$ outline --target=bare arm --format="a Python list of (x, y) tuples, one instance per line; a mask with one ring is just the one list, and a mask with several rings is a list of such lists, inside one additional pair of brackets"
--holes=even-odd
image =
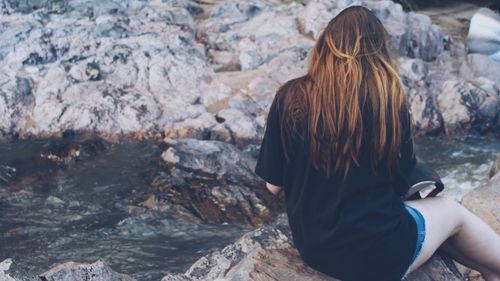
[(266, 186), (269, 191), (275, 195), (277, 195), (281, 192), (282, 188), (282, 187), (271, 184), (267, 182), (266, 181)]

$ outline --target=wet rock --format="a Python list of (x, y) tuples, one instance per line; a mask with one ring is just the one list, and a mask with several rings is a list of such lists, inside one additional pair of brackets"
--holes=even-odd
[(4, 261), (0, 262), (0, 280), (3, 281), (15, 281), (15, 279), (9, 275), (7, 271), (9, 270), (12, 263), (12, 259), (5, 259)]
[(135, 279), (127, 275), (118, 273), (114, 271), (102, 261), (98, 261), (91, 264), (84, 264), (69, 262), (59, 265), (40, 275), (40, 280), (45, 281), (118, 281), (134, 281)]
[(437, 101), (438, 107), (443, 117), (445, 129), (447, 134), (452, 134), (457, 131), (467, 131), (473, 129), (481, 133), (497, 132), (499, 128), (498, 119), (500, 108), (500, 89), (496, 86), (494, 82), (484, 78), (478, 78), (467, 82), (454, 80), (446, 81), (437, 97)]
[[(286, 216), (280, 215), (276, 224), (263, 226), (246, 234), (236, 242), (227, 246), (223, 249), (203, 257), (196, 262), (183, 274), (168, 274), (161, 281), (216, 280), (316, 280), (336, 280), (312, 269), (304, 264), (292, 243), (291, 235)], [(436, 255), (419, 269), (408, 276), (408, 280), (415, 281), (436, 281), (440, 280), (457, 281), (463, 280), (456, 268), (450, 260)]]
[[(491, 226), (496, 232), (500, 234), (500, 205), (497, 203), (500, 202), (500, 173), (496, 172), (485, 185), (470, 192), (465, 195), (461, 203), (472, 212), (478, 216)], [(498, 165), (498, 158), (492, 169), (493, 172)]]
[[(97, 159), (112, 147), (111, 143), (101, 138), (73, 132), (65, 132), (62, 138), (47, 140), (41, 143), (18, 158), (0, 166), (0, 186), (5, 186), (11, 191), (28, 191), (35, 186), (40, 186), (36, 183), (41, 180), (49, 178), (62, 169), (89, 164)], [(59, 206), (63, 205), (58, 199), (49, 197), (46, 203), (53, 206)]]
[(62, 138), (51, 140), (38, 154), (38, 158), (43, 162), (50, 162), (60, 166), (67, 166), (80, 161), (85, 161), (93, 158), (97, 156), (110, 148), (111, 144), (102, 138), (96, 137), (82, 136), (68, 131)]
[(253, 171), (255, 164), (255, 159), (241, 151), (232, 145), (218, 141), (203, 141), (192, 139), (165, 139), (168, 147), (162, 154), (162, 162), (152, 181), (152, 185), (157, 189), (154, 199), (145, 200), (143, 206), (166, 212), (174, 212), (184, 214), (191, 214), (207, 223), (218, 223), (229, 222), (244, 226), (252, 226), (270, 218), (279, 211), (283, 209), (282, 203), (265, 188), (265, 184)]
[(500, 173), (500, 155), (498, 155), (489, 172), (489, 178), (491, 178), (497, 174), (499, 171)]

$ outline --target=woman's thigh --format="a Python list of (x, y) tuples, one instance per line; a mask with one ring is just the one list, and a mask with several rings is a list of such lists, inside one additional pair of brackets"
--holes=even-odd
[(411, 272), (425, 263), (446, 240), (457, 232), (462, 222), (462, 217), (463, 215), (460, 204), (454, 201), (454, 200), (442, 197), (435, 197), (418, 200), (408, 201), (404, 203), (418, 210), (424, 218), (426, 231), (425, 239), (420, 253), (410, 268), (409, 272)]

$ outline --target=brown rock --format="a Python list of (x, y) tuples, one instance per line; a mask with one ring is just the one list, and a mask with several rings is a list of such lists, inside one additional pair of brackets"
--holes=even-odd
[[(274, 226), (264, 226), (248, 233), (234, 243), (227, 246), (222, 250), (203, 257), (193, 264), (186, 273), (174, 275), (170, 274), (164, 277), (161, 281), (192, 281), (217, 280), (221, 281), (228, 280), (253, 280), (257, 281), (280, 280), (298, 280), (333, 281), (338, 280), (321, 273), (305, 265), (292, 243), (290, 230), (285, 215), (281, 215)], [(463, 279), (451, 260), (438, 256), (434, 256), (418, 270), (408, 276), (407, 280), (412, 281), (459, 281)]]
[(489, 174), (489, 178), (491, 178), (495, 176), (499, 171), (500, 173), (500, 155), (498, 155), (495, 161), (490, 169)]
[[(463, 197), (462, 204), (472, 212), (478, 216), (491, 226), (496, 232), (500, 234), (500, 205), (497, 203), (500, 202), (500, 173), (496, 173), (489, 181), (487, 184), (470, 192)], [(498, 168), (498, 158), (494, 166)], [(492, 168), (493, 171), (496, 168)]]
[(168, 147), (162, 154), (159, 168), (152, 178), (152, 185), (157, 191), (154, 199), (145, 200), (141, 205), (159, 211), (189, 214), (207, 223), (220, 223), (229, 222), (247, 227), (258, 225), (264, 221), (274, 217), (283, 210), (283, 203), (265, 188), (265, 183), (253, 172), (256, 162), (251, 154), (241, 151), (233, 145), (219, 141), (188, 139), (174, 139), (166, 138), (165, 141)]

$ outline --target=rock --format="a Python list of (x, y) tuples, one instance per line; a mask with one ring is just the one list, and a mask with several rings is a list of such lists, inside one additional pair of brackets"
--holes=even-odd
[(46, 0), (42, 1), (34, 0), (2, 0), (0, 3), (0, 14), (4, 14), (19, 13), (27, 14), (39, 9), (43, 9), (50, 13), (64, 13), (68, 8), (68, 0)]
[(414, 59), (400, 58), (398, 65), (398, 71), (402, 80), (409, 103), (415, 129), (415, 134), (420, 135), (428, 135), (440, 133), (442, 129), (442, 118), (441, 113), (437, 107), (435, 94), (429, 89), (432, 82), (429, 73), (429, 69), (426, 63), (419, 59)]
[(299, 33), (294, 10), (299, 8), (300, 4), (294, 3), (286, 6), (267, 3), (257, 0), (241, 3), (236, 1), (228, 0), (214, 6), (210, 17), (200, 22), (197, 37), (205, 46), (208, 55), (215, 70), (244, 70), (255, 69), (259, 66), (266, 63), (287, 49), (298, 46), (312, 47), (313, 41)]
[(361, 2), (349, 0), (339, 1), (312, 0), (307, 2), (306, 7), (300, 11), (298, 18), (300, 30), (306, 35), (311, 37), (317, 39), (328, 22), (342, 10), (351, 5), (360, 4), (371, 9), (382, 22), (389, 33), (389, 46), (401, 56), (408, 56), (414, 58), (420, 58), (428, 61), (436, 59), (444, 50), (449, 39), (438, 26), (433, 24), (428, 16), (412, 12), (408, 13), (404, 12), (401, 6), (391, 1), (361, 1)]
[(152, 184), (157, 191), (153, 202), (146, 200), (143, 205), (156, 210), (179, 213), (184, 215), (189, 214), (207, 223), (218, 223), (229, 222), (244, 226), (253, 226), (272, 217), (283, 208), (282, 203), (265, 188), (265, 183), (253, 172), (256, 162), (250, 155), (244, 153), (232, 145), (224, 142), (208, 140), (204, 141), (193, 139), (165, 139), (168, 147), (162, 154), (163, 162), (153, 177)]
[(497, 83), (500, 83), (498, 77), (498, 73), (500, 73), (500, 62), (496, 61), (489, 57), (485, 55), (479, 54), (468, 54), (462, 64), (460, 70), (460, 75), (466, 79), (470, 79), (474, 77), (484, 77), (488, 79)]
[[(319, 0), (282, 2), (277, 0), (221, 1), (162, 0), (144, 1), (136, 0), (68, 1), (0, 0), (0, 41), (7, 43), (0, 45), (0, 140), (12, 135), (19, 138), (38, 137), (60, 137), (67, 130), (96, 134), (109, 140), (115, 140), (123, 136), (135, 138), (161, 138), (163, 132), (167, 137), (209, 139), (231, 142), (241, 148), (249, 144), (257, 144), (262, 137), (267, 111), (278, 87), (286, 81), (306, 73), (308, 53), (328, 22), (348, 5), (363, 5), (371, 9), (388, 29), (390, 45), (396, 55), (415, 60), (408, 64), (422, 68), (403, 72), (409, 76), (407, 86), (418, 133), (424, 135), (441, 133), (445, 125), (437, 104), (437, 97), (444, 81), (451, 79), (457, 58), (449, 52), (450, 43), (445, 33), (426, 16), (404, 11), (399, 4), (385, 0), (345, 0), (335, 1)], [(488, 60), (485, 72), (480, 67), (485, 64), (484, 57), (469, 55), (458, 80), (472, 81), (481, 75), (495, 81), (491, 76), (497, 66)], [(236, 78), (247, 76), (244, 82), (222, 81), (220, 71), (231, 71)], [(443, 74), (435, 75), (435, 63), (453, 60), (438, 67)], [(486, 131), (496, 127), (485, 124)]]
[(16, 281), (14, 278), (10, 276), (7, 272), (9, 270), (12, 263), (12, 259), (5, 259), (4, 261), (0, 262), (0, 281)]
[[(497, 173), (493, 175), (485, 185), (474, 190), (466, 194), (461, 202), (465, 207), (478, 216), (494, 229), (500, 235), (500, 205), (497, 203), (500, 202), (500, 173)], [(498, 158), (492, 169), (493, 171), (498, 165)]]
[(194, 38), (194, 22), (186, 6), (158, 1), (106, 1), (71, 1), (69, 10), (62, 15), (56, 14), (32, 13), (25, 15), (14, 13), (2, 17), (0, 28), (0, 39), (7, 44), (0, 46), (0, 109), (0, 133), (5, 134), (17, 134), (23, 138), (33, 135), (40, 137), (60, 136), (62, 131), (71, 130), (91, 132), (111, 138), (121, 135), (162, 131), (166, 128), (172, 128), (188, 119), (195, 119), (207, 113), (207, 108), (230, 94), (230, 88), (216, 80), (212, 69), (206, 61), (203, 48)]
[[(305, 265), (292, 243), (290, 229), (285, 215), (280, 215), (276, 224), (262, 226), (253, 231), (246, 234), (237, 241), (221, 250), (203, 257), (197, 261), (183, 274), (168, 274), (161, 281), (175, 281), (230, 280), (333, 280), (338, 280), (327, 276)], [(419, 269), (408, 276), (408, 280), (415, 281), (436, 281), (440, 280), (455, 281), (463, 280), (454, 265), (450, 260), (436, 255)]]
[[(71, 132), (65, 132), (61, 138), (46, 140), (29, 149), (17, 159), (10, 160), (10, 162), (0, 165), (0, 186), (5, 188), (9, 192), (22, 191), (29, 191), (33, 188), (40, 188), (39, 182), (53, 177), (55, 173), (70, 167), (75, 167), (96, 164), (92, 161), (98, 160), (100, 156), (108, 151), (113, 146), (110, 142), (98, 137)], [(66, 205), (60, 198), (49, 196), (46, 200), (46, 204), (51, 206), (58, 207)]]
[(496, 174), (500, 172), (500, 155), (498, 155), (489, 172), (489, 178), (491, 178), (496, 175)]
[(69, 262), (59, 265), (40, 275), (40, 280), (45, 281), (134, 281), (135, 279), (127, 275), (118, 273), (114, 271), (102, 261), (98, 261), (91, 264), (84, 264)]
[(500, 111), (500, 89), (490, 80), (483, 78), (478, 78), (467, 82), (454, 80), (446, 81), (437, 97), (437, 104), (443, 118), (446, 133), (451, 134), (457, 131), (467, 131), (473, 129), (481, 133), (485, 133), (493, 131), (498, 133), (499, 125), (497, 121)]
[(363, 1), (362, 4), (371, 9), (383, 23), (389, 34), (389, 46), (401, 56), (408, 56), (412, 58), (420, 58), (426, 61), (430, 61), (436, 59), (444, 50), (447, 44), (448, 39), (439, 26), (433, 24), (428, 16), (412, 12), (408, 13), (403, 11), (401, 5), (395, 3), (391, 1)]

